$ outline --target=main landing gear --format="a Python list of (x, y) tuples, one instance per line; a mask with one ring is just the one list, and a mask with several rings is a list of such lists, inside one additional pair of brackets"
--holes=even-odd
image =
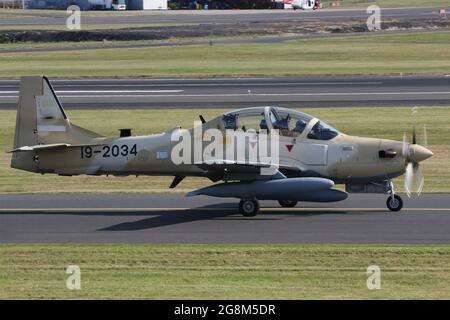
[[(254, 199), (248, 199), (244, 200), (241, 200), (239, 204), (239, 211), (243, 216), (248, 217), (253, 217), (257, 215), (259, 211), (260, 206), (258, 200)], [(298, 202), (294, 200), (280, 200), (278, 201), (281, 207), (287, 208), (291, 208), (296, 206)]]
[(397, 212), (401, 210), (403, 206), (403, 201), (401, 197), (395, 194), (395, 191), (394, 186), (392, 181), (389, 181), (389, 187), (388, 194), (390, 194), (386, 202), (387, 207), (390, 211)]
[(239, 204), (239, 211), (243, 216), (248, 217), (252, 217), (256, 216), (259, 211), (259, 202), (256, 200), (241, 200)]

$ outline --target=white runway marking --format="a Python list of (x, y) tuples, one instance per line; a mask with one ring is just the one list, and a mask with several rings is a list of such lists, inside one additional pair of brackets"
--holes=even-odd
[[(139, 97), (143, 98), (148, 97), (156, 97), (160, 98), (171, 97), (217, 97), (243, 97), (250, 96), (255, 97), (262, 96), (260, 97), (281, 96), (287, 97), (292, 96), (347, 96), (388, 95), (446, 95), (450, 95), (450, 91), (446, 92), (376, 92), (362, 92), (346, 93), (342, 92), (338, 93), (249, 93), (212, 94), (184, 94), (162, 95), (158, 94), (150, 95), (110, 95), (106, 97), (124, 98), (133, 97)], [(61, 95), (60, 98), (104, 98), (104, 95)]]
[(177, 93), (185, 91), (183, 90), (70, 90), (66, 91), (56, 91), (56, 93)]
[[(59, 90), (54, 92), (59, 93), (177, 93), (185, 91), (183, 90), (73, 90), (61, 91)], [(0, 91), (0, 94), (17, 94), (20, 92), (16, 90), (17, 91)]]

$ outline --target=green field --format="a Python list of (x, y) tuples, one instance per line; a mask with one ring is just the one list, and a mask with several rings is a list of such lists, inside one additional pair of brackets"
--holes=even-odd
[(194, 41), (198, 42), (205, 41), (211, 41), (213, 42), (219, 40), (229, 40), (263, 38), (273, 38), (273, 35), (253, 34), (249, 34), (251, 35), (227, 36), (190, 37), (173, 37), (166, 39), (143, 40), (111, 41), (110, 40), (98, 41), (68, 42), (70, 41), (50, 42), (32, 42), (34, 41), (24, 42), (0, 43), (2, 49), (35, 49), (35, 48), (51, 50), (55, 48), (66, 48), (82, 50), (86, 50), (87, 47), (91, 50), (96, 49), (103, 50), (109, 48), (116, 49), (122, 47), (128, 48), (130, 46), (136, 45), (144, 47), (156, 44), (176, 43)]
[[(0, 299), (182, 299), (450, 299), (450, 246), (301, 245), (72, 245), (0, 245)], [(81, 268), (81, 290), (70, 290), (66, 288), (66, 266), (75, 264)], [(378, 265), (381, 270), (381, 290), (368, 290), (366, 284), (367, 277), (366, 270), (369, 265)]]
[[(183, 23), (178, 23), (144, 23), (122, 24), (82, 24), (82, 31), (93, 30), (116, 30), (132, 28), (141, 28), (158, 27), (162, 26), (166, 27), (175, 26), (184, 26), (195, 25), (197, 24)], [(67, 27), (63, 24), (64, 25), (33, 25), (31, 28), (30, 25), (18, 25), (10, 26), (6, 25), (0, 26), (0, 31), (7, 31), (20, 30), (24, 31), (31, 30), (39, 30), (43, 31), (45, 30), (49, 30), (68, 31)], [(0, 19), (2, 16), (0, 8)]]
[[(89, 176), (63, 177), (52, 175), (38, 175), (9, 168), (10, 156), (6, 151), (11, 150), (15, 123), (15, 112), (0, 110), (0, 189), (0, 193), (39, 193), (90, 192), (115, 192), (152, 193), (185, 192), (210, 183), (207, 179), (189, 178), (184, 181), (174, 190), (167, 190), (172, 178), (168, 177), (95, 177)], [(117, 128), (132, 127), (136, 135), (162, 132), (179, 125), (185, 128), (191, 127), (201, 111), (206, 119), (211, 119), (225, 110), (208, 109), (199, 111), (185, 109), (171, 109), (167, 110), (81, 110), (67, 111), (72, 122), (107, 136), (118, 136)], [(411, 133), (410, 108), (379, 107), (381, 108), (340, 108), (332, 109), (322, 108), (310, 109), (302, 108), (301, 110), (324, 120), (345, 133), (354, 135), (402, 140), (403, 132)], [(450, 107), (422, 107), (419, 112), (417, 120), (419, 124), (418, 136), (421, 135), (422, 123), (427, 125), (429, 148), (436, 154), (421, 165), (425, 178), (425, 192), (450, 192), (450, 162), (448, 161), (450, 153)], [(402, 180), (398, 180), (398, 189), (402, 190)], [(108, 112), (108, 121), (103, 121), (105, 112)]]
[(45, 75), (53, 77), (110, 76), (211, 76), (306, 75), (387, 74), (450, 74), (450, 32), (436, 32), (401, 35), (382, 35), (345, 37), (296, 41), (271, 44), (237, 44), (134, 48), (120, 49), (76, 50), (65, 52), (0, 53), (0, 77), (18, 77), (24, 75)]

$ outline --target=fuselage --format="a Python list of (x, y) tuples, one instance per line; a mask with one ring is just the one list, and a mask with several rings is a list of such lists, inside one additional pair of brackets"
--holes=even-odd
[[(288, 177), (314, 176), (328, 178), (338, 183), (384, 181), (404, 174), (406, 165), (404, 142), (382, 139), (357, 137), (344, 134), (329, 126), (320, 120), (309, 115), (288, 109), (267, 107), (236, 110), (225, 114), (189, 130), (175, 128), (168, 132), (154, 135), (111, 138), (98, 138), (90, 145), (75, 147), (69, 149), (49, 150), (40, 151), (36, 172), (69, 175), (87, 174), (96, 175), (108, 174), (117, 175), (155, 175), (208, 176), (208, 172), (198, 164), (208, 161), (213, 162), (226, 158), (237, 162), (260, 163), (264, 162), (256, 151), (261, 143), (258, 139), (262, 132), (277, 131), (278, 146), (277, 165), (280, 171)], [(235, 137), (244, 136), (244, 157), (231, 159), (225, 153), (230, 147), (230, 131)], [(418, 159), (422, 160), (430, 156), (431, 152), (417, 145), (407, 145), (408, 154), (414, 153)], [(215, 156), (207, 151), (215, 141), (224, 154)], [(220, 133), (224, 134), (222, 139), (212, 139), (210, 135), (216, 135)], [(180, 145), (182, 141), (189, 142), (181, 153)]]

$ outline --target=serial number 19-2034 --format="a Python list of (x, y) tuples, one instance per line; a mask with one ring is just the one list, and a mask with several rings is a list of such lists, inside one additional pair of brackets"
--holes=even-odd
[(91, 158), (95, 154), (100, 154), (104, 158), (124, 156), (133, 155), (137, 156), (137, 148), (136, 144), (131, 146), (127, 145), (114, 145), (110, 146), (106, 145), (102, 147), (102, 149), (95, 150), (90, 146), (81, 147), (81, 158)]

